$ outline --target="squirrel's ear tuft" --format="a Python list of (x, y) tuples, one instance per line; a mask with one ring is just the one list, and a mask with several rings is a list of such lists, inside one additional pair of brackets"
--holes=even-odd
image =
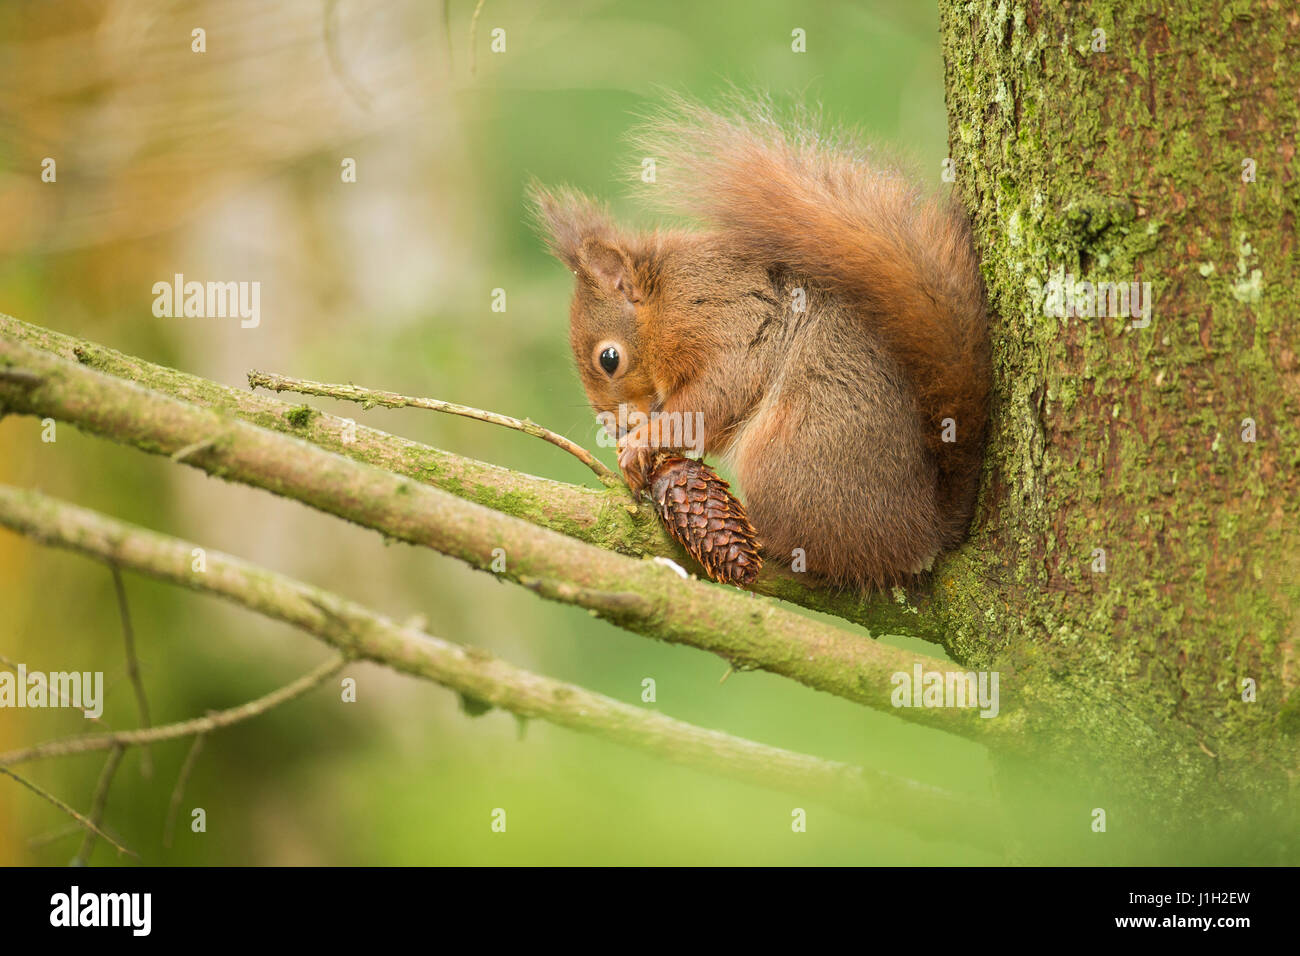
[(536, 226), (546, 240), (550, 251), (573, 271), (580, 267), (580, 251), (585, 239), (611, 240), (617, 232), (605, 207), (575, 190), (565, 187), (547, 188), (534, 181), (527, 188), (527, 199), (532, 208)]

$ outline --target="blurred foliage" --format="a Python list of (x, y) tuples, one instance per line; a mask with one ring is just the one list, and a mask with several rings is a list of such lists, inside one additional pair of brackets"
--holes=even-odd
[[(631, 217), (624, 135), (664, 88), (713, 100), (731, 85), (824, 105), (827, 120), (903, 146), (937, 177), (947, 150), (936, 11), (918, 3), (583, 2), (556, 4), (487, 0), (471, 47), (472, 0), (452, 2), (445, 30), (439, 3), (92, 2), (7, 2), (0, 21), (0, 311), (236, 386), (250, 367), (430, 395), (533, 418), (594, 448), (596, 433), (571, 364), (565, 333), (570, 275), (544, 255), (521, 201), (528, 176), (591, 190)], [(455, 693), (358, 665), (359, 702), (345, 705), (333, 685), (208, 740), (186, 791), (173, 848), (162, 847), (163, 820), (187, 741), (153, 747), (155, 777), (142, 779), (138, 752), (128, 754), (108, 803), (107, 826), (147, 861), (178, 864), (653, 863), (989, 863), (989, 853), (921, 841), (889, 819), (857, 820), (810, 804), (808, 833), (791, 833), (792, 797), (715, 779), (556, 728), (498, 713), (468, 717)], [(34, 487), (333, 589), (398, 618), (423, 614), (433, 634), (486, 648), (511, 661), (634, 703), (653, 676), (662, 712), (769, 743), (887, 769), (961, 792), (988, 794), (992, 775), (984, 749), (756, 672), (730, 675), (718, 658), (638, 638), (431, 553), (396, 544), (291, 503), (62, 428), (47, 445), (34, 419), (0, 420), (0, 481)], [(173, 721), (251, 699), (309, 669), (325, 652), (311, 638), (215, 601), (127, 575), (127, 586), (155, 722)], [(0, 652), (39, 670), (104, 669), (110, 689), (105, 719), (116, 729), (136, 722), (109, 571), (93, 562), (0, 533)], [(591, 475), (549, 444), (455, 417), (312, 403), (459, 453), (563, 480), (587, 482)], [(235, 320), (154, 318), (151, 286), (173, 276), (262, 282), (261, 326), (243, 330)], [(0, 780), (0, 863), (64, 863), (75, 853), (79, 835), (31, 847), (27, 840), (66, 826), (55, 809)], [(87, 809), (103, 757), (89, 755), (17, 768), (76, 806)], [(0, 711), (0, 750), (88, 728), (68, 711)], [(207, 833), (188, 831), (188, 808), (207, 810)], [(340, 183), (341, 158), (357, 159), (358, 183)], [(57, 183), (39, 181), (42, 158), (57, 160)], [(507, 834), (490, 832), (491, 811), (507, 809)], [(206, 29), (207, 53), (190, 52), (193, 28)], [(791, 52), (792, 29), (806, 30), (807, 53)], [(507, 290), (507, 311), (490, 311), (495, 288)], [(506, 52), (489, 50), (495, 28), (506, 30)], [(93, 861), (115, 859), (101, 843)]]

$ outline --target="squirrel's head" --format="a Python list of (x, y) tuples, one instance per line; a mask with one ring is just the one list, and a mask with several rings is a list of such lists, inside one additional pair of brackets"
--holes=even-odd
[(743, 320), (757, 322), (772, 301), (770, 273), (755, 261), (738, 256), (709, 234), (680, 231), (629, 232), (617, 227), (603, 206), (571, 190), (547, 190), (535, 185), (529, 191), (538, 222), (552, 253), (574, 273), (575, 283), (570, 315), (570, 343), (588, 397), (596, 412), (617, 412), (619, 405), (647, 414), (658, 409), (674, 392), (716, 362), (718, 351), (733, 341)]
[(653, 276), (653, 252), (618, 228), (601, 205), (571, 190), (549, 190), (534, 186), (529, 191), (540, 226), (552, 253), (574, 273), (575, 283), (570, 313), (570, 342), (581, 379), (591, 404), (597, 412), (616, 412), (620, 403), (647, 413), (659, 398), (663, 385), (651, 355), (642, 353), (646, 306), (651, 296)]

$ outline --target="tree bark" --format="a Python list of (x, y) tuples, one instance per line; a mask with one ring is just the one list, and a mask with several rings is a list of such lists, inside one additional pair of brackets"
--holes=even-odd
[[(1045, 749), (1064, 750), (1090, 773), (1109, 774), (1127, 792), (1163, 795), (1187, 810), (1213, 813), (1241, 805), (1244, 790), (1285, 811), (1300, 725), (1296, 644), (1300, 557), (1300, 367), (1297, 363), (1296, 137), (1300, 122), (1300, 17), (1290, 2), (1177, 6), (1145, 0), (1088, 4), (945, 0), (941, 6), (951, 153), (958, 195), (971, 214), (990, 295), (996, 395), (981, 508), (971, 543), (942, 569), (936, 585), (951, 654), (968, 665), (1011, 670), (1034, 691), (1035, 732)], [(1150, 282), (1154, 305), (1148, 321), (1109, 315), (1050, 316), (1040, 284), (1062, 273), (1093, 282)]]

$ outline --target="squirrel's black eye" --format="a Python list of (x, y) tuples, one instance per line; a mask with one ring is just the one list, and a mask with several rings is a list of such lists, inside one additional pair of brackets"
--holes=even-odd
[(619, 351), (611, 345), (599, 353), (599, 362), (601, 366), (607, 374), (612, 375), (617, 371), (620, 360)]

